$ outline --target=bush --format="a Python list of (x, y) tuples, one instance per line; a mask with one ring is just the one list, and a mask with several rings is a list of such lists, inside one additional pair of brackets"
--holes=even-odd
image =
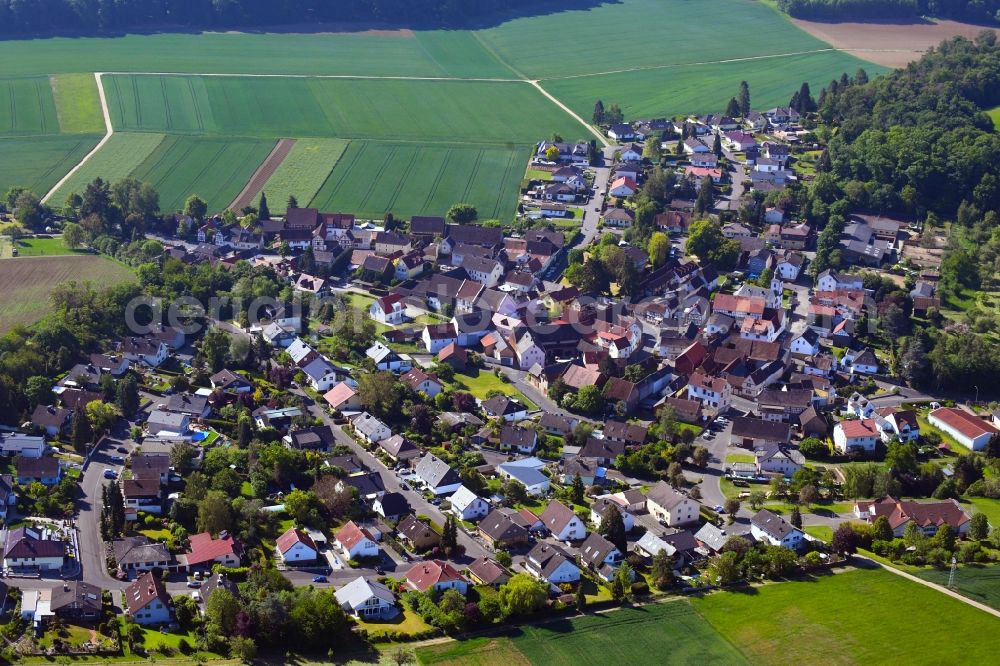
[(631, 591), (632, 595), (637, 596), (643, 596), (649, 594), (650, 590), (648, 584), (644, 581), (639, 581), (632, 583), (631, 587)]

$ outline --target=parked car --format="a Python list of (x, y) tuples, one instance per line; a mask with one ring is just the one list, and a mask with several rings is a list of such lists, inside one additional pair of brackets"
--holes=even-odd
[(119, 464), (124, 463), (124, 459), (123, 457), (118, 455), (115, 455), (110, 458), (112, 462)]
[(722, 514), (726, 513), (724, 507), (721, 505), (716, 505), (713, 510), (717, 513)]
[(187, 583), (187, 587), (192, 588), (200, 588), (202, 585), (202, 581), (198, 580), (189, 580)]
[(117, 478), (117, 474), (114, 470), (110, 469), (106, 469), (108, 470), (105, 470), (103, 476), (108, 479), (113, 479)]
[(312, 582), (317, 583), (327, 583), (328, 581), (327, 577), (322, 575), (318, 575), (313, 577)]

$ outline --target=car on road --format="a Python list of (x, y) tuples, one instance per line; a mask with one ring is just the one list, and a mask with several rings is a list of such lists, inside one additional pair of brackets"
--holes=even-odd
[(114, 470), (110, 469), (106, 469), (103, 474), (104, 478), (109, 479), (113, 479), (117, 478), (117, 474)]
[(328, 581), (327, 577), (322, 575), (317, 575), (312, 578), (312, 582), (315, 583), (327, 583)]
[(375, 571), (377, 575), (384, 575), (384, 569), (380, 566), (375, 566)]
[(726, 513), (724, 507), (721, 505), (716, 505), (713, 510), (717, 513), (722, 514)]
[(410, 488), (407, 483), (403, 482), (400, 484), (400, 488), (405, 491), (409, 491), (411, 489)]
[(200, 588), (202, 585), (202, 581), (198, 580), (189, 580), (187, 583), (187, 587), (192, 588)]
[(439, 506), (442, 502), (443, 501), (439, 498), (435, 498), (430, 501), (431, 504), (435, 506)]

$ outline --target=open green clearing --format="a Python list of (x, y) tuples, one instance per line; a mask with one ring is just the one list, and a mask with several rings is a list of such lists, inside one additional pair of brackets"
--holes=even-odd
[(0, 138), (0, 191), (5, 192), (11, 187), (16, 185), (25, 186), (42, 197), (66, 173), (76, 165), (100, 140), (99, 135), (54, 135), (50, 136)]
[(103, 133), (106, 129), (101, 109), (97, 85), (95, 76), (87, 73), (53, 75), (50, 80), (57, 111), (60, 130), (65, 133)]
[(23, 238), (12, 241), (3, 236), (0, 240), (0, 258), (9, 258), (13, 257), (11, 250), (14, 245), (18, 248), (18, 257), (61, 256), (79, 254), (89, 254), (82, 250), (72, 250), (65, 247), (61, 237), (45, 238)]
[(430, 145), (353, 141), (310, 204), (320, 209), (349, 211), (361, 216), (376, 217), (390, 211), (398, 215), (441, 214), (457, 201), (469, 202), (477, 207), (481, 219), (505, 218), (512, 214), (516, 201), (522, 165), (527, 160), (528, 148), (507, 148), (499, 146), (453, 145)]
[(187, 197), (195, 193), (208, 203), (209, 211), (221, 211), (236, 197), (259, 165), (270, 152), (275, 142), (271, 140), (211, 138), (173, 135), (165, 138), (131, 174), (140, 180), (151, 183), (160, 195), (161, 210), (176, 210), (182, 208)]
[(810, 581), (767, 585), (757, 588), (751, 593), (713, 594), (693, 602), (694, 606), (721, 635), (739, 647), (752, 663), (897, 664), (932, 664), (951, 663), (956, 660), (956, 646), (961, 646), (961, 660), (970, 663), (993, 660), (994, 647), (982, 637), (992, 635), (1000, 628), (998, 619), (945, 595), (882, 570), (859, 570), (818, 577)]
[(335, 139), (298, 139), (290, 152), (267, 181), (263, 191), (267, 194), (270, 212), (282, 215), (286, 210), (288, 197), (293, 194), (303, 205), (312, 200), (347, 148), (348, 142)]
[(533, 411), (538, 409), (537, 405), (528, 399), (518, 390), (514, 384), (502, 381), (499, 377), (492, 372), (482, 369), (477, 369), (474, 375), (459, 373), (455, 373), (453, 384), (456, 389), (466, 391), (481, 400), (486, 400), (488, 392), (497, 391), (515, 398), (524, 404), (529, 410)]
[(584, 137), (587, 130), (531, 86), (520, 82), (489, 83), (485, 82), (351, 79), (111, 75), (103, 77), (115, 130), (210, 134), (274, 138), (278, 136), (380, 139), (427, 142), (529, 143), (556, 131), (571, 140)]
[(100, 256), (89, 255), (85, 256), (58, 256), (22, 257), (11, 259), (0, 259), (0, 282), (4, 287), (0, 292), (0, 309), (4, 314), (0, 319), (0, 335), (19, 324), (32, 324), (51, 312), (50, 292), (55, 285), (72, 280), (80, 283), (89, 281), (96, 285), (109, 286), (134, 279), (132, 272), (122, 265)]
[(60, 205), (70, 193), (82, 193), (87, 185), (99, 176), (107, 182), (114, 182), (130, 175), (159, 145), (166, 136), (162, 134), (130, 133), (115, 133), (99, 151), (68, 179), (63, 183), (53, 196), (52, 201), (53, 205)]
[(986, 112), (987, 114), (993, 122), (994, 126), (996, 127), (1000, 126), (1000, 107), (996, 107), (991, 109)]

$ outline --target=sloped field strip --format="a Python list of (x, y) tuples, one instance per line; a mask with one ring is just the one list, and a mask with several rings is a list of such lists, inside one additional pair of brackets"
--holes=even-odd
[(117, 131), (142, 131), (268, 138), (279, 137), (305, 137), (422, 142), (529, 143), (557, 132), (572, 141), (588, 136), (588, 130), (526, 81), (491, 82), (458, 80), (336, 79), (311, 77), (183, 76), (149, 74), (105, 74), (104, 78), (113, 124)]
[(273, 173), (262, 189), (267, 195), (269, 208), (273, 214), (283, 214), (286, 210), (288, 196), (295, 196), (297, 201), (306, 203), (312, 200), (342, 157), (350, 142), (337, 139), (320, 139), (311, 138), (296, 140), (290, 152)]
[(234, 199), (275, 145), (275, 140), (194, 137), (188, 136), (167, 136), (131, 175), (150, 184), (160, 193), (161, 210), (180, 210), (189, 196), (196, 195), (206, 201), (210, 212), (220, 212)]
[(114, 182), (131, 175), (148, 156), (153, 153), (165, 138), (164, 134), (140, 133), (114, 133), (102, 148), (98, 151), (78, 170), (74, 173), (56, 190), (51, 199), (55, 205), (61, 205), (68, 195), (75, 192), (82, 193), (88, 183), (99, 177), (109, 182)]
[(325, 210), (350, 211), (361, 216), (381, 216), (390, 211), (396, 215), (444, 214), (453, 203), (466, 202), (476, 206), (481, 219), (506, 218), (512, 215), (520, 180), (517, 165), (527, 159), (529, 146), (429, 144), (365, 141), (352, 141), (309, 205)]
[[(40, 195), (46, 193), (92, 149), (102, 138), (96, 134), (76, 134), (74, 135), (61, 135), (22, 137), (0, 137), (0, 192), (6, 192), (11, 186), (23, 186)], [(61, 205), (62, 201), (56, 201), (55, 204)]]
[(278, 141), (270, 153), (253, 174), (242, 190), (228, 207), (231, 211), (238, 212), (252, 203), (265, 184), (286, 158), (296, 143), (295, 139), (289, 139), (285, 138)]
[(59, 124), (51, 87), (48, 76), (0, 78), (0, 136), (32, 135), (55, 134), (59, 132)]
[(50, 77), (50, 83), (55, 103), (60, 131), (64, 133), (100, 133), (106, 131), (101, 109), (96, 79), (91, 73), (78, 73), (76, 74), (58, 74)]

